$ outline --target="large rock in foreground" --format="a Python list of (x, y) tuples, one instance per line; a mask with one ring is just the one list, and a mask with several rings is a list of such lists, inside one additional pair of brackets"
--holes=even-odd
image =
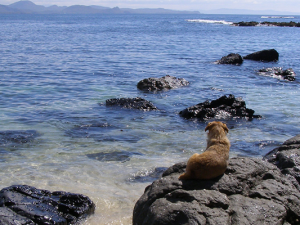
[(32, 225), (37, 224), (41, 225), (56, 224), (62, 225), (75, 224), (84, 217), (94, 212), (95, 206), (93, 202), (88, 197), (83, 195), (64, 192), (52, 192), (45, 190), (36, 189), (36, 188), (24, 185), (18, 185), (5, 188), (0, 191), (0, 224), (11, 225)]
[[(281, 171), (294, 185), (300, 192), (300, 135), (298, 135), (286, 141), (279, 147), (268, 153), (264, 158), (264, 159), (273, 164), (277, 166)], [(300, 209), (300, 204), (299, 207)], [(300, 225), (300, 220), (299, 223)]]
[(152, 110), (157, 110), (157, 108), (150, 102), (142, 98), (136, 97), (138, 98), (118, 98), (110, 99), (106, 100), (106, 106), (118, 106), (122, 108), (135, 109), (143, 110), (147, 111)]
[(264, 62), (278, 61), (279, 57), (279, 53), (274, 49), (267, 49), (269, 50), (264, 50), (256, 52), (255, 52), (244, 57), (242, 58), (247, 59), (258, 61), (266, 61)]
[(152, 91), (158, 91), (167, 90), (189, 85), (189, 82), (187, 81), (183, 78), (178, 78), (168, 75), (165, 76), (161, 78), (147, 78), (142, 80), (138, 82), (137, 87), (137, 88), (141, 90)]
[(283, 175), (277, 167), (260, 159), (250, 158), (231, 158), (227, 169), (224, 175), (212, 180), (179, 180), (178, 176), (185, 171), (186, 163), (179, 163), (169, 168), (160, 179), (154, 182), (146, 188), (144, 193), (135, 205), (133, 215), (133, 225), (165, 225), (216, 224), (229, 225), (252, 224), (264, 224), (268, 225), (281, 224), (300, 224), (300, 193), (290, 181)]
[(230, 53), (230, 54), (221, 58), (221, 60), (218, 60), (217, 63), (220, 64), (226, 64), (239, 65), (243, 63), (243, 59), (241, 55), (234, 53)]
[(241, 98), (237, 98), (233, 95), (228, 96), (224, 95), (218, 99), (210, 102), (208, 100), (204, 102), (190, 107), (185, 109), (178, 114), (186, 119), (193, 118), (197, 118), (201, 120), (205, 120), (214, 118), (217, 119), (227, 119), (233, 117), (245, 118), (250, 119), (255, 118), (259, 118), (260, 116), (254, 114), (254, 110), (246, 108), (245, 101)]

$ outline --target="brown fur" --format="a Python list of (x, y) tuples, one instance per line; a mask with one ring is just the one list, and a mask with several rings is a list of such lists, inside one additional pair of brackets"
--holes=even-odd
[(207, 147), (205, 151), (201, 154), (196, 153), (191, 156), (187, 163), (186, 172), (178, 177), (184, 181), (186, 179), (211, 179), (219, 176), (223, 174), (227, 167), (229, 157), (230, 143), (226, 135), (229, 131), (225, 123), (215, 121), (211, 122), (206, 126), (205, 131), (209, 130), (207, 142)]

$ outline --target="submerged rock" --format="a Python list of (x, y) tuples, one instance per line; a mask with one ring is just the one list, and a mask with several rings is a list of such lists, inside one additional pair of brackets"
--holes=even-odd
[(267, 49), (269, 50), (264, 50), (256, 52), (255, 52), (244, 57), (242, 58), (247, 59), (258, 61), (266, 61), (264, 62), (278, 61), (279, 57), (279, 53), (274, 49)]
[[(263, 159), (277, 166), (286, 177), (293, 183), (296, 188), (300, 191), (300, 135), (298, 135), (284, 142), (280, 147), (276, 148), (267, 154)], [(300, 220), (299, 223), (300, 225)]]
[(165, 76), (161, 78), (149, 78), (139, 81), (137, 85), (137, 88), (141, 90), (152, 91), (158, 91), (167, 90), (189, 85), (189, 82), (187, 81), (183, 78), (178, 78), (168, 75)]
[(88, 154), (86, 154), (87, 157), (93, 159), (100, 161), (114, 161), (125, 162), (130, 160), (131, 156), (136, 155), (143, 155), (140, 153), (124, 151), (114, 151), (112, 152), (107, 152), (109, 153), (104, 152)]
[(0, 146), (8, 145), (13, 144), (23, 144), (32, 142), (35, 138), (40, 136), (40, 135), (37, 131), (33, 130), (7, 130), (3, 131), (0, 131)]
[(119, 106), (123, 108), (134, 109), (144, 110), (146, 111), (153, 110), (157, 110), (157, 108), (150, 102), (142, 98), (136, 97), (138, 98), (118, 98), (110, 99), (106, 100), (106, 106)]
[(171, 167), (163, 174), (161, 178), (155, 181), (145, 189), (144, 193), (136, 203), (133, 213), (133, 225), (177, 225), (200, 224), (222, 224), (226, 225), (255, 224), (299, 224), (300, 218), (300, 193), (288, 179), (282, 175), (279, 169), (272, 164), (256, 158), (245, 158), (239, 157), (230, 159), (228, 167), (224, 175), (211, 180), (179, 180), (178, 177), (185, 171), (186, 163), (179, 163)]
[(45, 224), (62, 224), (66, 225), (70, 224), (74, 224), (84, 217), (94, 212), (95, 206), (93, 202), (86, 196), (80, 194), (76, 194), (58, 191), (59, 192), (52, 192), (45, 190), (37, 189), (33, 187), (24, 185), (17, 185), (5, 188), (0, 191), (0, 224), (11, 225), (31, 225), (37, 224), (41, 225)]
[(221, 60), (218, 60), (217, 63), (220, 64), (228, 64), (239, 65), (243, 63), (243, 59), (241, 55), (234, 53), (230, 53), (230, 54), (221, 58)]
[(228, 96), (224, 95), (218, 99), (210, 102), (208, 100), (202, 103), (187, 108), (179, 113), (179, 115), (187, 119), (192, 118), (197, 118), (201, 120), (205, 120), (214, 118), (217, 119), (225, 119), (233, 117), (244, 118), (252, 119), (253, 118), (259, 118), (260, 116), (254, 114), (254, 110), (246, 108), (246, 104), (242, 98), (237, 98), (233, 95)]
[(274, 77), (284, 79), (284, 80), (295, 81), (295, 76), (296, 76), (295, 72), (291, 68), (284, 70), (282, 68), (278, 67), (275, 67), (271, 68), (267, 68), (261, 69), (257, 72), (261, 75)]
[(149, 170), (145, 170), (139, 171), (130, 178), (129, 177), (129, 181), (134, 182), (152, 182), (157, 179), (161, 177), (161, 175), (169, 168), (163, 167), (157, 167)]

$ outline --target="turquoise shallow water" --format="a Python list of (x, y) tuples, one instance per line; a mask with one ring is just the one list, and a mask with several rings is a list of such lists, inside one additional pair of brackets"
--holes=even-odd
[[(156, 176), (156, 171), (188, 159), (191, 154), (203, 151), (206, 146), (205, 123), (181, 118), (178, 113), (185, 108), (204, 101), (218, 98), (225, 94), (232, 94), (245, 100), (248, 108), (253, 109), (263, 119), (250, 121), (242, 120), (225, 120), (230, 129), (229, 138), (232, 144), (231, 156), (261, 157), (287, 139), (299, 133), (299, 81), (291, 82), (258, 75), (256, 70), (267, 67), (293, 68), (296, 74), (300, 74), (299, 58), (299, 28), (275, 27), (234, 27), (227, 22), (252, 21), (294, 21), (299, 22), (299, 18), (264, 18), (260, 16), (206, 15), (98, 15), (94, 16), (76, 15), (0, 15), (0, 34), (0, 116), (0, 170), (1, 188), (16, 184), (26, 184), (45, 189), (70, 191), (88, 195), (97, 205), (96, 214), (88, 219), (83, 224), (130, 224), (133, 206), (145, 188)], [(161, 77), (167, 74), (184, 78), (190, 82), (190, 86), (156, 94), (142, 92), (136, 89), (137, 82), (148, 77)], [(275, 48), (280, 54), (279, 61), (267, 63), (246, 61), (240, 66), (216, 65), (215, 61), (232, 52), (246, 55), (258, 50)], [(142, 97), (154, 103), (160, 110), (153, 112), (106, 108), (104, 100), (118, 97)]]

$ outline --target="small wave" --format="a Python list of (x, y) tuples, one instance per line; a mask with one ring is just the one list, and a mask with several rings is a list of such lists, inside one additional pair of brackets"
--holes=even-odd
[(233, 23), (234, 22), (230, 22), (222, 20), (212, 20), (196, 19), (190, 19), (186, 20), (189, 22), (204, 23), (208, 23), (219, 24), (232, 25)]
[(261, 16), (261, 18), (295, 18), (292, 16)]

